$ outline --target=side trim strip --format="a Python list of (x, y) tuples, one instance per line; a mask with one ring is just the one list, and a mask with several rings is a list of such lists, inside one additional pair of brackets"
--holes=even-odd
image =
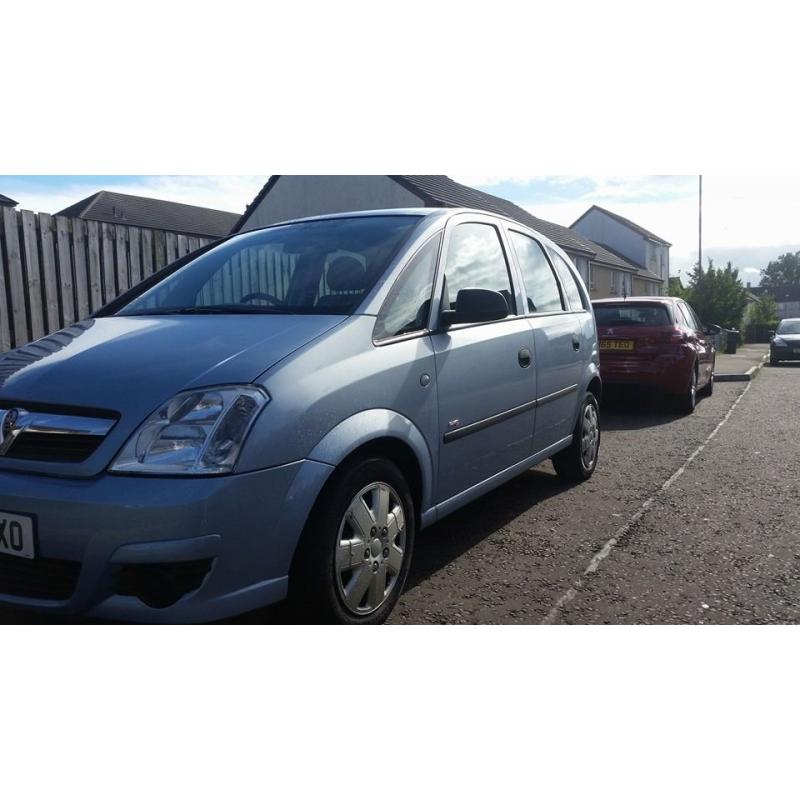
[(537, 406), (541, 406), (577, 391), (579, 386), (575, 384), (540, 398), (537, 401)]
[(443, 439), (444, 444), (450, 443), (487, 428), (500, 423), (577, 391), (578, 385), (576, 384), (545, 396), (468, 425), (445, 433)]
[(537, 406), (538, 402), (536, 399), (527, 403), (505, 411), (490, 417), (448, 432), (444, 434), (444, 443), (446, 444), (464, 437), (502, 422), (533, 409)]

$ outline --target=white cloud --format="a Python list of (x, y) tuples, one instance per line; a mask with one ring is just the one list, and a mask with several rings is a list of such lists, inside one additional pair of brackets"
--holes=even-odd
[(503, 183), (509, 183), (519, 185), (525, 185), (542, 178), (544, 176), (522, 175), (518, 174), (514, 175), (496, 175), (485, 174), (479, 175), (475, 174), (465, 175), (450, 175), (449, 177), (458, 182), (466, 185), (484, 190), (490, 187), (496, 186)]
[[(666, 175), (662, 176), (531, 176), (517, 175), (454, 175), (454, 180), (491, 191), (503, 183), (521, 187), (530, 186), (530, 200), (521, 204), (537, 216), (568, 226), (594, 202), (624, 215), (673, 243), (671, 254), (673, 272), (690, 269), (697, 257), (697, 176)], [(800, 190), (797, 176), (705, 176), (704, 181), (704, 255), (711, 255), (719, 265), (731, 259), (745, 280), (758, 281), (758, 271), (782, 252), (800, 250)], [(107, 189), (242, 213), (269, 176), (265, 175), (142, 176), (117, 182), (80, 176), (70, 183), (57, 182), (51, 189), (10, 176), (5, 191), (17, 200), (22, 208), (54, 213), (99, 190)], [(547, 202), (539, 202), (538, 195), (543, 194), (544, 183)]]
[[(746, 280), (757, 282), (759, 270), (781, 253), (800, 249), (800, 193), (795, 176), (704, 176), (703, 252), (719, 265), (731, 260)], [(532, 214), (569, 226), (594, 202), (629, 218), (672, 243), (671, 256), (673, 271), (690, 269), (698, 256), (698, 201), (695, 176), (666, 176), (656, 178), (626, 178), (616, 177), (596, 179), (595, 189), (580, 197), (560, 202), (538, 203), (534, 200), (524, 205)]]

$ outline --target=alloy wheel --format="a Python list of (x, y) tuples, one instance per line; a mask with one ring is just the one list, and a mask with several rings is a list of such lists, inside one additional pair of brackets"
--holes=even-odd
[(583, 419), (581, 433), (581, 458), (583, 465), (586, 470), (591, 470), (597, 457), (597, 452), (599, 441), (599, 424), (597, 410), (593, 403), (587, 403), (583, 413)]
[(376, 481), (360, 490), (350, 503), (339, 527), (335, 560), (335, 570), (339, 595), (345, 606), (352, 613), (361, 616), (369, 615), (378, 610), (391, 595), (401, 574), (406, 552), (406, 526), (403, 506), (398, 493), (388, 484)]

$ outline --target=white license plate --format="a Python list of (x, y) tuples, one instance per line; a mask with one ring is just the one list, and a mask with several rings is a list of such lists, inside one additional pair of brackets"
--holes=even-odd
[(8, 555), (31, 559), (35, 558), (34, 539), (34, 527), (33, 518), (0, 511), (0, 555)]

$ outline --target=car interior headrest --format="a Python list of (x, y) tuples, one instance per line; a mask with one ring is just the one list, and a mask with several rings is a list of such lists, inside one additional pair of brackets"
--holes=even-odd
[(358, 291), (365, 289), (367, 285), (367, 275), (365, 267), (359, 260), (352, 256), (339, 256), (330, 263), (327, 272), (327, 284), (330, 289), (335, 292)]

